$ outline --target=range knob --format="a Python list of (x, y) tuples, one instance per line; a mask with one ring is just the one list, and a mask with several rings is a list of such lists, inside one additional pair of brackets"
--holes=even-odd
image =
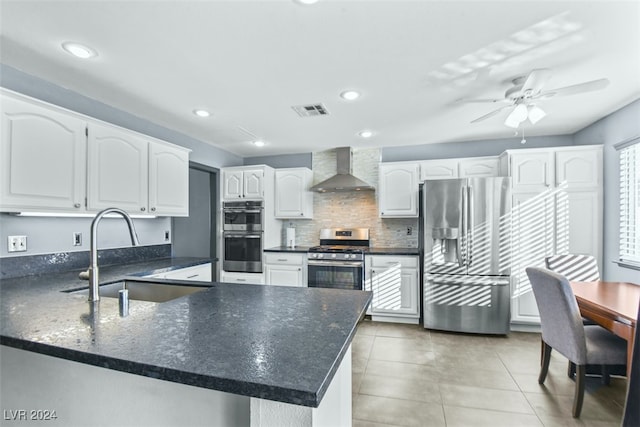
[(336, 255), (335, 253), (330, 256), (333, 258), (337, 258), (337, 253)]
[(320, 253), (319, 255), (318, 253), (318, 258), (323, 258), (324, 256), (324, 254)]
[(309, 253), (309, 258), (316, 258), (317, 256), (317, 254), (313, 253)]
[(355, 259), (357, 257), (356, 254), (351, 254), (350, 258), (351, 257), (353, 259)]

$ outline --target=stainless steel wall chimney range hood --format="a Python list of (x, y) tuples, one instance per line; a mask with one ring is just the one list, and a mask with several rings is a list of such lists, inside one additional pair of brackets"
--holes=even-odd
[(375, 191), (374, 187), (362, 180), (352, 175), (352, 153), (350, 147), (338, 147), (336, 151), (337, 174), (332, 177), (313, 186), (310, 190), (317, 192), (337, 192), (360, 191)]

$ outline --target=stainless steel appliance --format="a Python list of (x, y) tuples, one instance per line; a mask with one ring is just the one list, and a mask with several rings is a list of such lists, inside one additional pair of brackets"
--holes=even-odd
[(350, 229), (340, 228), (322, 229), (320, 233), (320, 246), (311, 247), (308, 251), (308, 287), (337, 288), (341, 289), (362, 290), (364, 283), (364, 255), (370, 244), (369, 229), (359, 228)]
[(224, 220), (223, 231), (245, 231), (250, 232), (259, 231), (263, 231), (264, 215), (264, 207), (262, 201), (236, 201), (232, 202), (223, 202), (223, 212)]
[(223, 209), (224, 220), (223, 225), (224, 254), (223, 259), (223, 270), (230, 272), (262, 273), (262, 266), (264, 209), (262, 201), (241, 201), (239, 202), (223, 202)]
[(510, 251), (509, 214), (511, 206), (510, 191), (510, 178), (501, 177), (425, 181), (423, 186), (424, 222), (424, 282), (423, 315), (425, 328), (475, 333), (504, 334), (509, 332), (510, 312)]

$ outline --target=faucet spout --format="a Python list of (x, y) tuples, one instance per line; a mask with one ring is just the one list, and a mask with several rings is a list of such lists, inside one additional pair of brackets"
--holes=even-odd
[(129, 215), (124, 210), (117, 208), (108, 208), (99, 212), (94, 218), (91, 224), (90, 255), (90, 265), (88, 271), (88, 278), (90, 283), (89, 290), (89, 301), (94, 302), (99, 300), (99, 273), (98, 262), (97, 239), (97, 234), (98, 224), (105, 215), (115, 213), (123, 217), (127, 224), (131, 240), (132, 246), (138, 246), (139, 242), (133, 221)]

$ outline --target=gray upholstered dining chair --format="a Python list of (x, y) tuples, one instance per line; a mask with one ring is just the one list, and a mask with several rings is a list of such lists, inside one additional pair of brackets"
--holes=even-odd
[(556, 350), (576, 365), (576, 381), (573, 408), (573, 417), (579, 417), (582, 407), (584, 395), (586, 364), (606, 365), (626, 363), (627, 353), (627, 342), (599, 326), (595, 325), (583, 325), (577, 302), (567, 279), (563, 276), (545, 269), (530, 266), (526, 271), (530, 281), (539, 311), (542, 330), (542, 359), (541, 368), (538, 380), (539, 384), (543, 384), (547, 376), (552, 349)]

